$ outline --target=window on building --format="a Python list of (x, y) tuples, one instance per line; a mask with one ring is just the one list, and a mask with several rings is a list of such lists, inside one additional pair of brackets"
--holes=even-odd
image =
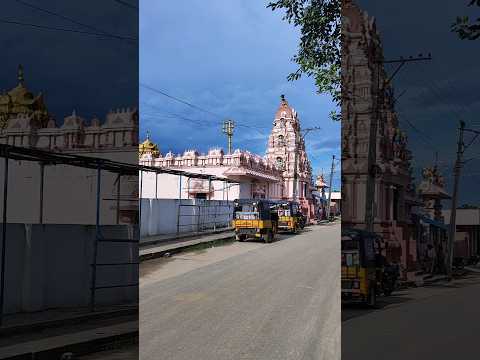
[(280, 146), (285, 146), (285, 140), (283, 135), (279, 135), (277, 139), (277, 145)]
[(399, 210), (399, 193), (397, 189), (396, 188), (393, 192), (393, 220), (398, 220)]
[(276, 162), (276, 164), (278, 168), (283, 169), (284, 165), (283, 158), (279, 157), (277, 157)]
[(369, 89), (368, 87), (364, 87), (360, 90), (362, 91), (362, 95), (364, 98), (368, 97), (368, 93)]

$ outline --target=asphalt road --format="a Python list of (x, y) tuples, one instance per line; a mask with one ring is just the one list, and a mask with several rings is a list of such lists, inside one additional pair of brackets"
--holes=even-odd
[(379, 309), (374, 310), (353, 306), (342, 306), (342, 360), (377, 359), (397, 360), (414, 359), (430, 360), (457, 359), (476, 359), (480, 357), (480, 351), (478, 345), (480, 330), (480, 274), (472, 274), (466, 278), (452, 283), (439, 283), (426, 287), (409, 289), (395, 293), (392, 297), (380, 299)]
[(340, 359), (340, 268), (339, 264), (340, 248), (340, 224), (335, 225), (314, 226), (295, 236), (282, 235), (280, 240), (271, 244), (249, 243), (236, 243), (191, 254), (180, 254), (170, 259), (142, 263), (140, 286), (140, 360), (238, 360), (242, 359), (263, 360), (288, 360), (292, 359), (333, 360)]

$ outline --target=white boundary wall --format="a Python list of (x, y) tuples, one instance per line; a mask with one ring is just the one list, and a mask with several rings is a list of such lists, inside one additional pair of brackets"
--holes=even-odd
[(216, 229), (229, 227), (233, 216), (233, 201), (213, 200), (189, 199), (177, 200), (179, 199), (141, 199), (141, 238), (158, 235), (177, 234), (177, 224), (179, 224), (178, 229), (180, 233), (185, 233)]
[[(81, 225), (55, 225), (7, 224), (7, 233), (5, 283), (5, 298), (4, 313), (14, 313), (40, 311), (53, 308), (89, 306), (90, 297), (91, 275), (95, 234), (95, 226)], [(126, 262), (138, 262), (138, 245), (133, 243), (99, 243), (97, 263)], [(102, 266), (97, 268), (97, 286), (138, 283), (138, 265), (126, 266)], [(97, 291), (97, 304), (124, 304), (138, 302), (138, 287), (127, 287), (111, 289), (101, 289)], [(102, 233), (107, 238), (132, 239), (134, 235), (133, 227), (123, 225), (113, 226), (102, 226)]]

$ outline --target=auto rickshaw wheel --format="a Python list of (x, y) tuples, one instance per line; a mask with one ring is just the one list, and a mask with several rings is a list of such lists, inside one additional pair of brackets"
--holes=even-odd
[(240, 234), (236, 234), (235, 236), (235, 240), (241, 242), (245, 241), (245, 236)]
[(271, 243), (273, 238), (273, 233), (270, 229), (264, 236), (264, 242), (267, 243)]
[(376, 291), (375, 287), (371, 286), (369, 290), (369, 292), (367, 300), (367, 304), (370, 308), (371, 307), (375, 308), (377, 304), (377, 298)]

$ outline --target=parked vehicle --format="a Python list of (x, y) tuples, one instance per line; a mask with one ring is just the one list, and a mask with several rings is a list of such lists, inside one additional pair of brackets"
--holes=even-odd
[(394, 290), (396, 290), (398, 286), (398, 280), (400, 275), (398, 267), (394, 265), (388, 265), (384, 266), (381, 274), (381, 278), (380, 282), (382, 291), (385, 296), (390, 296)]
[(234, 216), (232, 222), (232, 226), (235, 230), (235, 237), (237, 241), (244, 241), (250, 238), (262, 239), (265, 243), (269, 243), (273, 241), (277, 233), (278, 225), (278, 215), (273, 201), (261, 199), (243, 199), (234, 201)]
[(480, 261), (480, 256), (478, 255), (472, 255), (468, 260), (468, 265), (471, 265), (476, 266)]
[(354, 229), (342, 229), (341, 246), (341, 281), (342, 301), (347, 302), (359, 302), (368, 304), (370, 306), (376, 306), (378, 288), (376, 283), (379, 279), (377, 271), (377, 263), (375, 253), (375, 242), (378, 237), (375, 233)]
[(301, 212), (299, 204), (297, 202), (289, 201), (281, 201), (276, 203), (274, 207), (277, 212), (278, 218), (278, 231), (287, 231), (292, 233), (296, 233), (305, 226), (305, 218)]

